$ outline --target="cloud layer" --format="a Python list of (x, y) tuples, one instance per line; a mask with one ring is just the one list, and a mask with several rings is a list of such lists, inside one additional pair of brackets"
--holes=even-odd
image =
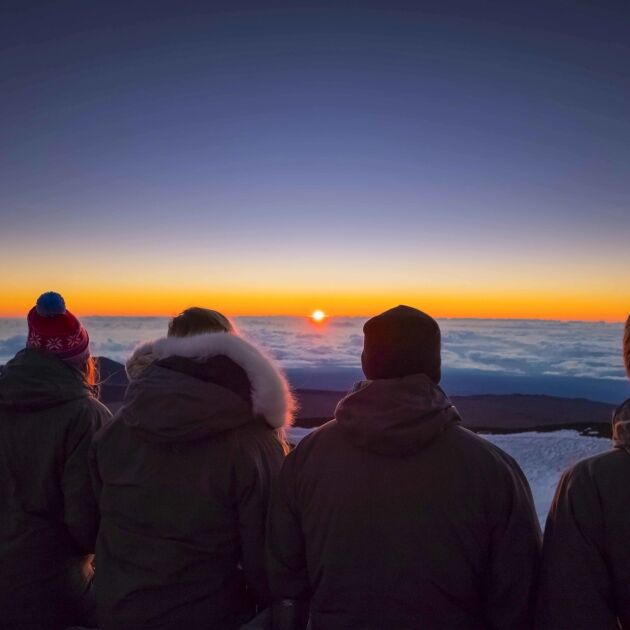
[[(552, 375), (621, 380), (625, 378), (620, 351), (622, 324), (517, 320), (440, 320), (443, 336), (443, 363), (446, 368), (461, 368), (501, 374), (532, 376)], [(283, 317), (237, 318), (237, 323), (242, 333), (264, 348), (287, 368), (360, 367), (363, 318), (338, 318), (317, 326), (306, 319)], [(165, 335), (167, 318), (124, 318), (96, 317), (83, 319), (90, 334), (93, 353), (123, 362), (139, 342)], [(4, 363), (24, 346), (26, 330), (23, 320), (0, 319), (0, 363)]]

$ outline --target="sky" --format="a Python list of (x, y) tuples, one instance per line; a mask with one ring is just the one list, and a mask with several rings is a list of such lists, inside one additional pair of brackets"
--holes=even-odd
[(620, 321), (630, 312), (630, 5), (626, 2), (344, 2), (118, 2), (4, 0), (0, 10), (0, 193), (0, 316), (22, 316), (43, 290), (62, 291), (71, 310), (80, 315), (171, 315), (194, 303), (237, 315), (304, 315), (319, 307), (331, 315), (368, 315), (405, 302), (439, 317), (533, 318)]

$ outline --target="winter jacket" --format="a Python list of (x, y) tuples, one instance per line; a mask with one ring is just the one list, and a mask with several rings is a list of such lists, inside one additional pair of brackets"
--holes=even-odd
[(562, 475), (546, 522), (543, 550), (543, 559), (537, 615), (537, 627), (542, 629), (567, 630), (603, 630), (623, 628), (630, 628), (630, 399), (615, 411), (613, 422), (614, 450), (583, 460)]
[(286, 459), (277, 482), (269, 518), (268, 549), (271, 590), (282, 618), (291, 600), (310, 601), (310, 622), (313, 630), (356, 629), (518, 629), (531, 627), (540, 539), (540, 532), (528, 484), (517, 464), (504, 452), (459, 425), (459, 415), (442, 390), (422, 374), (402, 378), (361, 382), (338, 405), (334, 419), (304, 439)]
[(54, 356), (31, 349), (20, 351), (5, 367), (0, 379), (0, 628), (60, 628), (78, 621), (86, 600), (86, 555), (93, 553), (98, 525), (98, 514), (89, 476), (88, 451), (93, 434), (111, 415), (93, 396), (81, 373)]
[(183, 338), (169, 337), (138, 348), (128, 363), (128, 374), (133, 375), (122, 407), (112, 423), (96, 436), (91, 464), (102, 518), (97, 545), (95, 586), (100, 626), (104, 630), (151, 628), (187, 630), (237, 627), (270, 601), (264, 562), (264, 531), (270, 486), (285, 456), (276, 431), (289, 421), (292, 402), (285, 379), (257, 349), (233, 334), (216, 333)]

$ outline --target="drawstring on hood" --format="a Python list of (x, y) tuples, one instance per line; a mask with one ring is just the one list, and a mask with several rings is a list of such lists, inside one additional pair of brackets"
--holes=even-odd
[(335, 417), (344, 434), (358, 447), (377, 453), (391, 455), (411, 454), (421, 449), (451, 425), (462, 421), (457, 410), (439, 386), (435, 385), (429, 377), (423, 374), (414, 374), (399, 378), (357, 382), (351, 393), (339, 402), (335, 412)]

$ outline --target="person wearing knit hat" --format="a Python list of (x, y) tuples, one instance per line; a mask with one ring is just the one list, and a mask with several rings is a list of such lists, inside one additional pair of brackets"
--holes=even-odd
[(437, 385), (441, 379), (441, 342), (440, 329), (436, 321), (428, 315), (417, 309), (408, 306), (400, 305), (366, 321), (363, 328), (364, 336), (364, 347), (362, 355), (362, 367), (366, 377), (372, 380), (401, 377), (412, 374), (425, 374)]
[(274, 602), (272, 613), (274, 629), (303, 630), (309, 622), (313, 628), (488, 628), (522, 630), (532, 627), (536, 574), (540, 548), (540, 530), (528, 483), (517, 463), (499, 449), (461, 426), (459, 413), (441, 388), (440, 326), (429, 315), (409, 306), (398, 306), (365, 322), (362, 366), (367, 380), (358, 383), (337, 405), (334, 418), (301, 441), (286, 459), (274, 488), (268, 523), (268, 573)]
[(88, 333), (75, 316), (67, 310), (61, 294), (49, 292), (42, 294), (27, 316), (28, 332), (26, 347), (7, 363), (0, 375), (0, 493), (2, 498), (0, 528), (0, 626), (4, 628), (63, 628), (74, 625), (94, 625), (94, 603), (91, 591), (91, 563), (99, 520), (89, 474), (88, 453), (94, 434), (112, 415), (94, 396), (94, 362), (90, 356)]

